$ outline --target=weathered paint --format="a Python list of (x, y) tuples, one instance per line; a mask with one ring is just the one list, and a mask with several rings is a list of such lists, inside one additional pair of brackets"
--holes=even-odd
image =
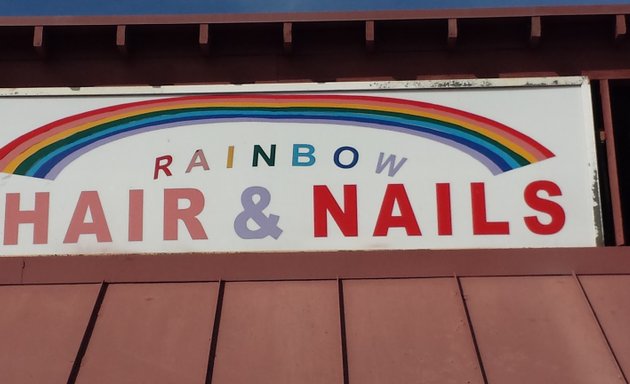
[[(572, 86), (578, 86), (587, 83), (589, 78), (580, 76), (568, 76), (564, 77), (537, 77), (515, 78), (473, 79), (390, 81), (333, 82), (313, 83), (245, 84), (219, 84), (211, 86), (212, 91), (216, 93), (298, 92), (319, 91), (395, 90), (416, 89), (465, 88), (484, 88), (489, 87), (498, 88), (521, 87)], [(41, 96), (118, 95), (154, 95), (179, 93), (184, 94), (202, 94), (207, 93), (207, 88), (194, 85), (168, 85), (164, 86), (127, 86), (105, 87), (71, 87), (19, 88), (0, 88), (0, 96)]]

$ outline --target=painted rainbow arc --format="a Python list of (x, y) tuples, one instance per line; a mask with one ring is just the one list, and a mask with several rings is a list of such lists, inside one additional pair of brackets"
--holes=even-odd
[(498, 122), (460, 110), (423, 102), (384, 97), (348, 95), (286, 95), (233, 94), (229, 95), (196, 95), (152, 100), (116, 105), (71, 116), (55, 121), (22, 135), (0, 149), (0, 172), (53, 180), (71, 162), (86, 152), (113, 141), (145, 132), (185, 125), (202, 124), (203, 129), (210, 129), (212, 122), (269, 121), (362, 126), (414, 135), (437, 141), (466, 152), (482, 163), (495, 175), (554, 157), (553, 153), (532, 138)]

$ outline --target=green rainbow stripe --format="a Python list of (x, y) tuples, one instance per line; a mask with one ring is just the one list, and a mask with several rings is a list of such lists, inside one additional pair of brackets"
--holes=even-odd
[(88, 151), (112, 141), (149, 131), (185, 125), (231, 121), (262, 121), (293, 122), (363, 126), (425, 137), (452, 146), (469, 154), (482, 163), (495, 175), (553, 157), (553, 153), (531, 138), (498, 122), (460, 110), (428, 103), (386, 97), (337, 95), (210, 95), (177, 97), (122, 104), (90, 111), (55, 121), (22, 135), (0, 149), (0, 171), (8, 173), (52, 180), (72, 161)]

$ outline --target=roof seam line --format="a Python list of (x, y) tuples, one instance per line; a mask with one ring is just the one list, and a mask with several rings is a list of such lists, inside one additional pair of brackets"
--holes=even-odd
[(486, 372), (481, 355), (480, 350), (474, 328), (468, 308), (464, 294), (462, 284), (459, 276), (455, 275), (453, 277), (457, 286), (458, 291), (461, 302), (464, 312), (476, 355), (482, 377), (485, 384), (489, 384)]
[(343, 283), (342, 279), (338, 278), (337, 279), (338, 295), (340, 328), (341, 348), (342, 361), (343, 383), (345, 384), (349, 384), (349, 368), (348, 364), (347, 343), (346, 330), (345, 309), (344, 294), (343, 287)]
[(72, 366), (68, 379), (67, 384), (73, 384), (76, 382), (81, 366), (84, 355), (85, 356), (94, 328), (95, 328), (97, 319), (109, 284), (105, 282), (101, 282), (93, 308), (89, 319), (75, 359)]
[(210, 344), (206, 377), (205, 384), (211, 384), (214, 370), (214, 365), (216, 356), (216, 352), (218, 343), (218, 336), (221, 318), (225, 286), (225, 281), (221, 279), (218, 283), (219, 285), (217, 295), (216, 307), (214, 316), (214, 320), (212, 336)]
[(596, 313), (580, 279), (578, 275), (574, 272), (572, 273), (574, 280), (578, 286), (584, 300), (588, 307), (593, 318), (594, 319), (608, 349), (620, 374), (625, 383), (628, 384), (628, 380), (625, 373), (622, 368), (616, 355), (604, 330), (600, 320)]

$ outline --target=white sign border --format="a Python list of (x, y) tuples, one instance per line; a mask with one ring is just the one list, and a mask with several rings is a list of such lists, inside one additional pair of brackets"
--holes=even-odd
[(571, 76), (569, 77), (536, 77), (514, 78), (475, 79), (423, 80), (401, 81), (361, 81), (357, 82), (291, 83), (220, 84), (169, 85), (163, 86), (121, 86), (14, 88), (0, 88), (0, 98), (31, 97), (45, 97), (122, 96), (126, 95), (141, 96), (151, 96), (185, 94), (232, 93), (316, 92), (335, 91), (417, 90), (444, 90), (496, 88), (518, 88), (571, 87), (580, 86), (583, 99), (584, 126), (586, 137), (590, 138), (587, 142), (587, 156), (592, 162), (593, 179), (592, 188), (593, 194), (594, 226), (596, 230), (596, 246), (604, 246), (603, 218), (597, 158), (595, 129), (589, 78), (582, 76)]

